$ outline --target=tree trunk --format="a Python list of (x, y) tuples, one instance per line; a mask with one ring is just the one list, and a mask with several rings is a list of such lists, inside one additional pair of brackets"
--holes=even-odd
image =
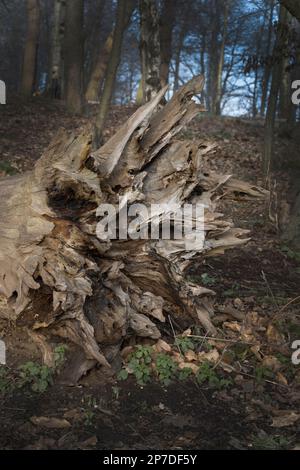
[[(204, 81), (202, 77), (196, 77), (175, 94), (165, 107), (154, 113), (165, 92), (166, 87), (150, 102), (139, 108), (134, 114), (106, 144), (95, 152), (91, 152), (91, 134), (89, 128), (77, 137), (62, 130), (36, 164), (32, 172), (19, 176), (3, 179), (0, 184), (1, 209), (0, 240), (0, 291), (2, 298), (7, 300), (6, 318), (27, 330), (42, 350), (45, 363), (53, 364), (53, 344), (56, 337), (63, 337), (71, 349), (73, 357), (76, 349), (84, 352), (84, 362), (76, 362), (71, 380), (76, 381), (80, 375), (97, 363), (109, 368), (130, 336), (159, 339), (161, 329), (169, 315), (182, 329), (197, 323), (211, 334), (217, 333), (211, 319), (213, 291), (189, 282), (186, 278), (187, 269), (194, 259), (200, 260), (246, 242), (243, 236), (247, 231), (233, 228), (232, 223), (221, 218), (218, 208), (219, 200), (229, 195), (231, 202), (235, 194), (242, 193), (255, 197), (264, 196), (262, 190), (234, 179), (230, 176), (218, 175), (205, 169), (207, 159), (215, 148), (214, 144), (176, 140), (175, 136), (199, 111), (199, 106), (191, 98), (202, 91)], [(192, 212), (185, 221), (185, 237), (180, 239), (141, 238), (142, 230), (150, 222), (157, 228), (169, 219), (172, 203), (182, 207), (186, 202), (205, 205), (204, 245), (193, 242)], [(119, 238), (101, 236), (99, 217), (111, 208), (116, 208), (120, 220), (127, 202), (130, 206), (141, 201), (146, 207), (156, 204), (150, 220), (148, 212), (140, 222), (140, 231), (131, 230), (132, 237), (128, 239), (120, 232), (127, 229), (126, 221), (119, 229)]]
[(273, 29), (273, 20), (275, 0), (271, 0), (269, 14), (268, 29), (266, 49), (265, 56), (266, 54), (266, 61), (264, 69), (263, 79), (262, 86), (262, 92), (260, 112), (261, 117), (264, 117), (266, 108), (268, 92), (269, 83), (271, 72), (271, 67), (268, 61), (271, 53), (271, 48)]
[(83, 0), (67, 0), (66, 7), (66, 21), (65, 44), (65, 80), (66, 88), (65, 90), (67, 110), (71, 113), (79, 114), (82, 109), (82, 93), (83, 71)]
[[(124, 32), (133, 11), (133, 2), (127, 2), (120, 0), (118, 2), (116, 17), (116, 22), (113, 37), (113, 43), (106, 74), (104, 87), (100, 102), (99, 109), (96, 121), (94, 133), (94, 146), (99, 146), (102, 141), (102, 134), (114, 89), (117, 71), (119, 65)], [(127, 24), (126, 23), (127, 18), (129, 18)]]
[[(259, 73), (258, 66), (256, 66), (254, 71), (255, 75), (253, 91), (252, 110), (252, 114), (253, 118), (256, 118), (258, 110), (258, 89)], [(257, 34), (256, 41), (256, 52), (255, 54), (258, 59), (261, 56), (262, 48), (262, 41), (264, 30), (265, 23), (267, 19), (267, 15), (265, 11), (263, 19), (263, 23), (260, 28)]]
[[(263, 172), (265, 177), (267, 178), (270, 172), (272, 164), (273, 148), (274, 130), (277, 107), (277, 104), (280, 86), (282, 67), (282, 63), (280, 60), (276, 60), (273, 68), (271, 88), (268, 103), (265, 125), (264, 147), (263, 156)], [(284, 39), (280, 30), (280, 27), (278, 27), (275, 44), (274, 45), (273, 57), (276, 57), (276, 52), (280, 51), (283, 44)], [(287, 11), (282, 5), (280, 8), (279, 22), (279, 26), (286, 24)]]
[[(101, 87), (102, 86), (113, 45), (114, 29), (108, 36), (103, 47), (98, 55), (97, 60), (91, 74), (91, 76), (86, 90), (85, 97), (86, 102), (96, 102), (99, 98)], [(132, 14), (134, 7), (134, 2), (131, 0), (129, 2), (127, 1), (127, 6), (125, 15), (124, 20), (124, 30), (126, 30), (129, 24)]]
[(90, 79), (86, 89), (85, 98), (86, 102), (94, 102), (98, 100), (101, 88), (104, 78), (112, 48), (113, 40), (113, 30), (108, 36), (102, 49), (101, 50), (96, 63), (92, 71)]
[(65, 14), (66, 0), (55, 0), (54, 7), (54, 16), (52, 33), (51, 46), (51, 61), (50, 68), (48, 89), (52, 98), (59, 98), (62, 96), (63, 84), (63, 53), (62, 55), (65, 24)]
[[(289, 114), (288, 126), (287, 127), (289, 132), (291, 132), (295, 141), (295, 152), (290, 152), (289, 157), (285, 158), (285, 169), (289, 168), (290, 186), (290, 195), (289, 199), (291, 202), (291, 208), (289, 220), (287, 225), (282, 226), (282, 238), (293, 247), (295, 251), (300, 252), (300, 190), (299, 192), (300, 184), (300, 156), (296, 149), (300, 146), (299, 131), (300, 129), (299, 122), (296, 122), (296, 115), (297, 105), (291, 104), (291, 108)], [(300, 43), (298, 40), (298, 46), (295, 52), (296, 62), (291, 72), (291, 77), (292, 81), (298, 79), (300, 75)]]
[(142, 78), (139, 82), (138, 87), (136, 94), (136, 98), (135, 101), (136, 105), (141, 106), (143, 103), (143, 91)]
[(141, 59), (142, 79), (143, 99), (144, 103), (150, 101), (160, 89), (160, 52), (159, 29), (159, 20), (156, 2), (156, 0), (140, 0), (140, 49)]
[(29, 98), (32, 94), (35, 80), (36, 68), (36, 60), (37, 54), (39, 33), (40, 21), (40, 9), (39, 0), (27, 0), (27, 30), (24, 54), (22, 75), (21, 88), (21, 92), (24, 97)]
[(299, 157), (298, 159), (298, 166), (297, 171), (295, 171), (291, 178), (292, 182), (292, 190), (293, 194), (291, 196), (293, 200), (293, 204), (291, 209), (290, 220), (287, 227), (283, 227), (283, 234), (282, 239), (286, 242), (298, 252), (300, 251), (300, 193), (299, 189), (300, 185)]
[[(215, 8), (213, 11), (214, 18), (213, 18), (212, 41), (211, 64), (211, 112), (215, 115), (221, 115), (222, 84), (222, 75), (224, 63), (224, 56), (228, 25), (229, 7), (229, 0), (223, 1), (223, 15), (221, 13), (221, 5), (219, 0), (215, 0)], [(220, 44), (219, 37), (221, 27), (220, 23), (221, 21), (221, 16), (223, 16), (223, 21), (222, 39)]]
[(290, 113), (291, 105), (291, 88), (290, 73), (288, 70), (288, 58), (283, 58), (281, 65), (281, 78), (279, 98), (279, 118), (288, 121)]
[[(200, 74), (204, 75), (205, 77), (206, 73), (205, 60), (206, 48), (207, 44), (206, 43), (206, 33), (201, 34), (200, 49)], [(207, 107), (207, 97), (206, 88), (204, 88), (202, 93), (201, 96), (201, 104), (205, 107)]]
[(181, 27), (179, 35), (178, 42), (175, 55), (175, 60), (174, 81), (174, 91), (177, 91), (179, 87), (180, 73), (181, 54), (186, 34), (186, 26), (184, 23)]
[(161, 59), (160, 70), (160, 81), (162, 87), (168, 84), (169, 78), (169, 69), (170, 63), (172, 56), (172, 36), (175, 17), (175, 12), (177, 0), (164, 0), (163, 2), (160, 21), (160, 55)]
[(282, 5), (296, 18), (297, 18), (300, 23), (300, 5), (299, 0), (280, 0)]

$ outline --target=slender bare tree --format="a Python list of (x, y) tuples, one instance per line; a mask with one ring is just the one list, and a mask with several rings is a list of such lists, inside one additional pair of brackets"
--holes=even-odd
[(66, 0), (55, 0), (54, 5), (54, 14), (52, 32), (50, 58), (50, 74), (48, 88), (52, 98), (60, 98), (62, 93), (63, 69), (63, 57), (62, 53), (65, 24), (65, 14)]
[[(282, 60), (278, 59), (274, 61), (272, 76), (271, 88), (269, 96), (265, 125), (265, 133), (263, 159), (263, 170), (265, 177), (268, 177), (272, 165), (272, 161), (274, 138), (274, 130), (278, 99), (280, 87), (280, 83), (282, 71)], [(283, 35), (281, 33), (281, 25), (285, 25), (287, 18), (287, 9), (282, 5), (280, 6), (279, 21), (273, 53), (274, 59), (275, 57), (276, 51), (280, 51), (282, 47), (284, 39)]]
[[(134, 6), (134, 0), (118, 0), (116, 19), (113, 36), (113, 41), (112, 48), (107, 68), (103, 91), (101, 98), (94, 131), (94, 146), (97, 147), (102, 143), (102, 134), (114, 89), (118, 67), (119, 66), (123, 37), (126, 26), (126, 21), (129, 16), (130, 19)], [(127, 22), (128, 25), (129, 20)]]
[[(85, 96), (85, 100), (88, 102), (98, 101), (100, 92), (102, 86), (109, 60), (113, 45), (114, 29), (108, 34), (105, 42), (98, 55), (87, 86)], [(129, 1), (126, 10), (124, 20), (124, 30), (128, 27), (132, 15), (132, 11), (134, 6), (134, 1)]]
[(159, 18), (156, 0), (140, 0), (140, 19), (141, 23), (140, 30), (140, 47), (142, 76), (142, 81), (143, 101), (146, 102), (151, 100), (160, 89), (160, 52), (159, 29)]
[(169, 69), (170, 63), (172, 56), (172, 36), (175, 18), (175, 13), (177, 2), (177, 0), (163, 0), (161, 13), (160, 18), (160, 52), (161, 58), (160, 71), (160, 75), (161, 87), (165, 86), (168, 82), (169, 76)]
[(24, 54), (23, 63), (21, 86), (21, 92), (24, 97), (30, 97), (32, 93), (34, 85), (36, 70), (36, 64), (38, 44), (40, 21), (40, 9), (39, 0), (27, 0), (27, 31)]
[(65, 89), (66, 103), (68, 111), (72, 113), (80, 113), (82, 108), (82, 89), (83, 67), (83, 0), (67, 0), (66, 7), (66, 20), (65, 43)]

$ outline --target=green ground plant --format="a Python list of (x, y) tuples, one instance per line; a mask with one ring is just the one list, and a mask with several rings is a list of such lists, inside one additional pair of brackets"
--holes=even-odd
[(4, 366), (0, 366), (0, 394), (5, 394), (9, 392), (12, 388), (13, 387), (12, 382), (9, 376), (9, 372), (7, 368)]
[(162, 353), (161, 353), (157, 355), (156, 362), (155, 361), (156, 370), (159, 381), (166, 385), (166, 386), (170, 384), (173, 378), (174, 379), (175, 378), (175, 374), (177, 370), (177, 365), (171, 357), (166, 354)]
[(15, 388), (22, 388), (26, 386), (30, 386), (31, 390), (38, 393), (42, 393), (46, 391), (51, 384), (52, 386), (55, 375), (62, 366), (65, 361), (66, 346), (60, 345), (54, 349), (54, 367), (50, 367), (31, 361), (29, 361), (19, 366), (18, 371), (10, 371), (4, 367), (0, 368), (0, 394), (6, 394), (10, 392)]
[[(153, 348), (149, 346), (145, 346), (139, 345), (133, 353), (129, 357), (128, 367), (132, 372), (136, 379), (139, 385), (144, 385), (151, 380), (152, 367), (151, 366), (152, 360), (152, 356)], [(123, 368), (118, 375), (119, 380), (126, 380), (128, 377), (128, 371)]]
[(265, 380), (271, 380), (274, 378), (274, 374), (273, 371), (268, 368), (264, 366), (258, 365), (260, 366), (255, 367), (254, 372), (256, 381), (260, 384), (261, 383)]
[(19, 367), (19, 374), (18, 387), (21, 388), (26, 385), (30, 385), (32, 391), (41, 393), (47, 390), (47, 389), (53, 382), (53, 371), (48, 366), (29, 361)]
[(184, 354), (189, 350), (194, 350), (195, 348), (195, 343), (192, 338), (191, 338), (187, 336), (179, 336), (175, 338), (175, 340), (174, 344), (178, 347), (180, 351)]
[(287, 438), (283, 436), (273, 436), (265, 435), (263, 436), (256, 436), (253, 440), (253, 442), (252, 447), (257, 450), (284, 450), (289, 448), (292, 442), (291, 439)]
[(201, 385), (207, 382), (210, 387), (220, 389), (225, 389), (229, 387), (232, 383), (231, 379), (225, 379), (217, 374), (215, 370), (212, 365), (208, 362), (203, 362), (200, 367), (196, 375), (197, 382)]
[(288, 258), (297, 262), (300, 262), (300, 252), (296, 251), (295, 251), (288, 246), (287, 245), (283, 245), (280, 247), (280, 251), (288, 257)]

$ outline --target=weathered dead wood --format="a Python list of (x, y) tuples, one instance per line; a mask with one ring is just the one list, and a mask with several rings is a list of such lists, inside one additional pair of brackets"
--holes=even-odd
[[(85, 353), (78, 367), (80, 373), (97, 363), (109, 367), (118, 355), (121, 346), (130, 334), (155, 339), (161, 337), (160, 327), (169, 314), (182, 328), (199, 322), (211, 335), (216, 332), (211, 320), (213, 291), (187, 281), (185, 273), (192, 262), (246, 242), (245, 230), (237, 229), (217, 211), (220, 199), (236, 192), (255, 197), (265, 196), (263, 190), (222, 175), (208, 173), (205, 169), (205, 156), (214, 149), (214, 145), (176, 140), (175, 136), (200, 110), (191, 97), (201, 92), (204, 81), (203, 77), (196, 77), (178, 91), (166, 106), (155, 112), (166, 88), (134, 114), (107, 143), (96, 152), (91, 152), (91, 133), (89, 129), (78, 136), (59, 133), (30, 173), (1, 180), (0, 186), (1, 210), (0, 233), (0, 292), (8, 307), (2, 311), (19, 325), (26, 327), (42, 350), (45, 362), (51, 365), (51, 337), (59, 336), (76, 345)], [(181, 207), (185, 202), (205, 204), (205, 242), (202, 248), (187, 249), (184, 240), (99, 240), (96, 235), (97, 208), (100, 203), (110, 203), (118, 207), (120, 197), (121, 201), (163, 204), (177, 203)], [(160, 214), (161, 221), (168, 216), (168, 209)], [(72, 377), (78, 377), (72, 365)]]

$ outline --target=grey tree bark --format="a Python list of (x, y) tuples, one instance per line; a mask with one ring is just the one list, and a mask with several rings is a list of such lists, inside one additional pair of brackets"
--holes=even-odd
[(63, 93), (63, 44), (65, 29), (65, 16), (66, 0), (55, 0), (54, 5), (54, 13), (52, 33), (51, 44), (50, 60), (49, 79), (48, 87), (50, 94), (52, 98), (60, 98)]
[(142, 78), (143, 102), (147, 102), (151, 100), (160, 89), (160, 51), (159, 28), (159, 18), (156, 0), (139, 0), (140, 16), (140, 50), (141, 60)]
[[(282, 59), (280, 60), (276, 60), (273, 66), (271, 88), (269, 96), (265, 125), (264, 147), (263, 152), (263, 172), (265, 177), (268, 177), (272, 166), (274, 130), (277, 108), (282, 70)], [(277, 31), (276, 38), (274, 46), (273, 55), (275, 57), (281, 49), (284, 41), (280, 26), (286, 24), (287, 15), (287, 11), (281, 4), (279, 18), (279, 27)]]

